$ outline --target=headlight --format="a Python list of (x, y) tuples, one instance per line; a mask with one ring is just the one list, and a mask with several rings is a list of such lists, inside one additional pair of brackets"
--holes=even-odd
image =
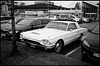
[(17, 33), (18, 33), (18, 31), (14, 31)]
[(21, 33), (20, 35), (20, 39), (22, 39), (23, 35)]
[[(12, 31), (10, 31), (8, 32), (12, 34)], [(14, 31), (17, 33), (19, 31)]]
[(90, 47), (90, 46), (86, 40), (84, 40), (83, 43), (85, 45), (88, 47)]
[(12, 31), (9, 31), (10, 34), (12, 34)]
[(52, 44), (47, 40), (45, 39), (41, 41), (40, 40), (40, 44), (44, 44), (48, 45)]

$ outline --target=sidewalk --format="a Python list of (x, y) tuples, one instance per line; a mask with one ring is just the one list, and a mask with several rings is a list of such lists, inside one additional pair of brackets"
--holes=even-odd
[(1, 65), (90, 65), (90, 64), (83, 62), (80, 61), (76, 59), (74, 59), (70, 57), (66, 57), (60, 54), (55, 53), (50, 51), (43, 50), (31, 48), (24, 45), (21, 45), (20, 42), (17, 42), (18, 48), (18, 52), (15, 54), (11, 55), (12, 53), (11, 52), (12, 48), (11, 45), (11, 41), (6, 41), (1, 39)]

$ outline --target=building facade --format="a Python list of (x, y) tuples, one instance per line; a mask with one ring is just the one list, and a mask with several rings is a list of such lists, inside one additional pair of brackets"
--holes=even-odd
[(91, 18), (93, 21), (97, 19), (97, 16), (98, 6), (85, 2), (82, 2), (82, 7), (83, 17)]
[[(5, 1), (0, 1), (1, 7), (1, 16), (10, 16), (11, 14), (11, 0), (3, 0)], [(14, 5), (18, 5), (18, 2), (14, 2)], [(17, 12), (17, 10), (14, 11)]]
[(20, 10), (18, 11), (24, 11), (19, 13), (21, 14), (32, 15), (40, 15), (38, 16), (43, 15), (50, 15), (49, 10), (67, 10), (69, 9), (61, 6), (54, 5), (54, 2), (49, 2), (51, 1), (47, 2), (49, 1), (41, 1), (39, 2), (34, 2), (36, 3), (32, 5), (28, 5), (16, 7), (16, 9)]
[[(97, 21), (99, 21), (99, 8), (98, 6), (97, 15)], [(96, 4), (99, 6), (100, 6), (100, 3)]]

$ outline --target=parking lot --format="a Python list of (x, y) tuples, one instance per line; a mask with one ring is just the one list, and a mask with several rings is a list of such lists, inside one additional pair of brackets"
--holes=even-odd
[(1, 16), (0, 14), (1, 22), (0, 21), (1, 29), (0, 28), (1, 35), (1, 65), (100, 65), (100, 55), (99, 44), (100, 46), (99, 39), (99, 5), (100, 5), (99, 1), (53, 1), (49, 0), (45, 1), (11, 1), (5, 0), (7, 1), (2, 1), (0, 2), (1, 6)]
[[(66, 57), (70, 57), (78, 60), (82, 62), (85, 62), (90, 64), (94, 64), (92, 62), (89, 62), (89, 61), (84, 61), (82, 60), (82, 54), (81, 54), (81, 46), (80, 46), (80, 42), (78, 41), (72, 42), (72, 43), (64, 47), (61, 53), (59, 53), (60, 54)], [(80, 24), (81, 25), (81, 27), (84, 27), (89, 29), (93, 29), (93, 28), (98, 22), (91, 22), (91, 23), (82, 23), (82, 24)], [(39, 48), (35, 50), (42, 50), (37, 52), (41, 52), (42, 51), (42, 52), (46, 52), (49, 53), (49, 52), (43, 49), (40, 49)], [(8, 41), (12, 41), (7, 39), (1, 39), (1, 44), (3, 40), (3, 42), (7, 41), (8, 42)], [(89, 32), (86, 32), (84, 36), (87, 36), (89, 34)], [(32, 51), (32, 49), (29, 50), (28, 52), (31, 52), (31, 51), (34, 52), (34, 51)], [(16, 41), (20, 43), (20, 41)], [(53, 52), (52, 50), (50, 53)], [(11, 45), (11, 44), (10, 44)], [(11, 48), (10, 49), (11, 49)], [(58, 53), (57, 53), (58, 54)]]

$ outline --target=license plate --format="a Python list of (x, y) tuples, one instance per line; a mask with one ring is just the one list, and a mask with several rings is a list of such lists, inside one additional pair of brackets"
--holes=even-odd
[(94, 56), (99, 58), (100, 56), (100, 54), (96, 53), (93, 53), (93, 57)]

